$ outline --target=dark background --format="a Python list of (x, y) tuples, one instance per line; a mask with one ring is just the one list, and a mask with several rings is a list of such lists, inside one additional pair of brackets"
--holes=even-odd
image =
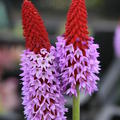
[[(114, 32), (119, 22), (120, 18), (120, 0), (86, 0), (87, 7), (88, 13), (88, 22), (90, 34), (95, 37), (95, 42), (100, 45), (99, 53), (100, 51), (100, 56), (99, 60), (101, 61), (101, 71), (99, 75), (101, 79), (99, 83), (99, 91), (91, 96), (81, 94), (81, 120), (120, 120), (120, 86), (119, 82), (120, 78), (120, 62), (119, 58), (115, 55), (113, 43), (114, 39)], [(21, 83), (19, 75), (20, 74), (19, 65), (20, 55), (22, 50), (24, 49), (25, 43), (22, 33), (21, 16), (21, 10), (22, 0), (0, 0), (0, 120), (24, 120), (23, 110), (23, 106), (21, 104)], [(70, 0), (31, 0), (39, 10), (47, 28), (51, 42), (54, 45), (57, 36), (64, 33), (65, 24), (67, 11), (70, 4)], [(69, 109), (69, 112), (66, 114), (69, 120), (71, 120), (72, 116), (72, 100), (67, 97), (66, 98), (68, 101), (66, 105)]]

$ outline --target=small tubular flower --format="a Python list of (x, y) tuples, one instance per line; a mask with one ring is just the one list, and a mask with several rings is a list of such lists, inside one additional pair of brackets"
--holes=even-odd
[(99, 53), (97, 51), (98, 47), (99, 48), (98, 44), (94, 44), (94, 38), (88, 36), (87, 23), (87, 13), (85, 4), (85, 0), (72, 0), (72, 2), (69, 9), (67, 17), (66, 28), (64, 35), (59, 36), (57, 37), (56, 50), (56, 57), (58, 60), (58, 64), (60, 71), (59, 69), (61, 79), (62, 89), (66, 94), (78, 96), (77, 95), (76, 87), (79, 86), (79, 90), (85, 90), (85, 92), (90, 94), (90, 96), (93, 92), (98, 90), (97, 85), (97, 80), (99, 80), (99, 78), (95, 75), (98, 74), (100, 69), (99, 66), (99, 61), (96, 59), (99, 57)]
[(66, 120), (65, 114), (66, 110), (66, 108), (64, 108), (64, 102), (65, 102), (64, 98), (61, 93), (60, 88), (60, 83), (58, 79), (57, 80), (58, 73), (55, 68), (56, 64), (54, 63), (55, 59), (54, 54), (55, 48), (50, 46), (50, 41), (49, 43), (48, 35), (45, 29), (45, 27), (40, 16), (38, 12), (30, 1), (26, 0), (25, 0), (23, 4), (22, 9), (23, 13), (22, 14), (24, 35), (26, 39), (26, 48), (21, 55), (21, 70), (23, 71), (20, 76), (22, 76), (22, 82), (23, 86), (22, 89), (23, 101), (24, 109), (25, 109), (24, 113), (27, 119), (28, 120)]

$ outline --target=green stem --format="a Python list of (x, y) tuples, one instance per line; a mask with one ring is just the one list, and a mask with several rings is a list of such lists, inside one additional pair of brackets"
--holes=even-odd
[(73, 110), (72, 111), (73, 115), (71, 116), (73, 116), (73, 120), (80, 120), (80, 95), (79, 86), (77, 86), (76, 90), (77, 88), (77, 97), (75, 96), (73, 96)]

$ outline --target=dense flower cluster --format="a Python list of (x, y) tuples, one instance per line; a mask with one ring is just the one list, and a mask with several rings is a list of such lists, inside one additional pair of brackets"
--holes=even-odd
[(40, 52), (40, 54), (35, 54), (34, 52), (27, 50), (23, 51), (22, 57), (21, 60), (21, 70), (24, 72), (20, 75), (24, 78), (22, 78), (23, 84), (22, 92), (23, 96), (23, 103), (25, 110), (24, 114), (25, 113), (27, 120), (66, 120), (66, 118), (64, 115), (66, 110), (64, 107), (64, 99), (60, 92), (60, 82), (56, 79), (58, 74), (56, 71), (55, 66), (54, 58), (55, 59), (53, 55), (54, 51), (54, 48), (51, 47), (51, 49), (50, 53), (45, 49), (41, 49)]
[[(66, 42), (67, 46), (69, 44), (73, 44), (75, 49), (78, 47), (82, 50), (82, 49), (86, 49), (88, 44), (89, 38), (88, 34), (89, 34), (88, 30), (87, 19), (87, 12), (85, 2), (85, 0), (72, 0), (71, 5), (70, 3), (70, 7), (67, 14), (67, 19), (65, 27), (65, 34)], [(82, 42), (86, 43), (87, 44), (82, 44)]]
[(75, 49), (74, 48), (73, 44), (67, 45), (66, 46), (66, 41), (64, 37), (65, 36), (60, 36), (58, 37), (57, 38), (58, 42), (56, 44), (56, 58), (58, 59), (60, 71), (61, 81), (62, 83), (62, 87), (66, 94), (74, 95), (77, 96), (76, 86), (79, 85), (79, 90), (84, 90), (91, 95), (91, 93), (92, 93), (97, 90), (97, 85), (96, 87), (97, 81), (99, 79), (96, 75), (96, 73), (99, 73), (99, 62), (97, 59), (97, 57), (99, 56), (99, 52), (98, 54), (97, 50), (99, 47), (96, 43), (95, 45), (92, 37), (88, 38), (91, 40), (88, 43), (88, 49), (85, 49), (84, 52), (80, 49), (79, 48)]
[(99, 52), (98, 54), (97, 49), (100, 47), (96, 44), (94, 44), (94, 40), (93, 38), (88, 36), (89, 32), (88, 33), (87, 18), (87, 12), (85, 2), (85, 0), (72, 0), (70, 7), (68, 11), (66, 24), (65, 31), (64, 35), (57, 38), (58, 42), (56, 44), (56, 58), (58, 62), (59, 70), (60, 75), (59, 75), (62, 85), (61, 84), (62, 89), (66, 94), (73, 95), (77, 96), (77, 92), (76, 90), (78, 86), (79, 88), (79, 90), (85, 90), (85, 92), (90, 94), (90, 95), (95, 91), (97, 90), (97, 80), (99, 80), (99, 79), (96, 74), (100, 73), (99, 72), (99, 62), (97, 59), (99, 56)]
[(87, 17), (87, 13), (85, 4), (85, 0), (72, 0), (72, 1), (67, 17), (66, 30), (64, 35), (57, 38), (58, 42), (56, 44), (56, 49), (53, 47), (51, 47), (47, 32), (41, 17), (36, 9), (32, 3), (28, 0), (24, 0), (22, 8), (22, 19), (25, 41), (26, 39), (26, 48), (21, 56), (21, 70), (23, 71), (21, 75), (22, 79), (23, 87), (22, 86), (23, 103), (25, 111), (24, 112), (27, 120), (66, 120), (65, 113), (68, 110), (64, 106), (65, 100), (61, 93), (65, 92), (66, 94), (78, 96), (77, 95), (76, 87), (79, 86), (79, 91), (84, 90), (91, 95), (95, 91), (97, 91), (97, 81), (99, 78), (95, 75), (99, 73), (99, 61), (96, 59), (99, 57), (99, 53), (96, 50), (100, 47), (96, 44), (94, 44), (94, 39), (88, 36)]
[(40, 16), (38, 11), (32, 3), (32, 2), (28, 0), (24, 0), (22, 7), (22, 19), (23, 29), (24, 35), (26, 42), (26, 48), (30, 50), (36, 52), (34, 53), (39, 53), (40, 49), (45, 48), (48, 50), (49, 50), (50, 46), (49, 37), (48, 39), (48, 34), (45, 27), (42, 19), (41, 16)]
[(54, 55), (55, 48), (51, 47), (47, 32), (41, 17), (38, 12), (37, 10), (32, 3), (28, 0), (24, 0), (22, 8), (22, 21), (23, 25), (24, 35), (26, 42), (26, 49), (21, 56), (21, 70), (24, 72), (20, 75), (22, 76), (22, 80), (23, 88), (22, 86), (23, 103), (25, 111), (24, 112), (27, 119), (28, 120), (66, 120), (66, 118), (64, 115), (66, 110), (64, 107), (64, 102), (65, 102), (64, 98), (61, 93), (60, 87), (60, 83), (58, 79), (58, 73), (56, 69), (55, 70), (56, 64)]

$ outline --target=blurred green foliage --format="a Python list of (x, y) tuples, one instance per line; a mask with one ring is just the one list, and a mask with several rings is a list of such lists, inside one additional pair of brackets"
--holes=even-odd
[[(60, 10), (63, 9), (67, 9), (69, 7), (70, 1), (71, 0), (52, 0), (51, 5), (53, 7), (56, 9)], [(50, 0), (48, 0), (48, 1), (49, 1)]]
[[(51, 0), (47, 0), (43, 1), (39, 1), (40, 8), (46, 8), (44, 7), (49, 8), (50, 8), (58, 10), (67, 10), (70, 4), (71, 0), (55, 0), (49, 1)], [(95, 8), (99, 9), (102, 4), (103, 6), (104, 1), (102, 0), (86, 0), (86, 4), (88, 9), (97, 9)]]
[(86, 4), (88, 9), (100, 9), (100, 6), (102, 6), (104, 2), (103, 0), (86, 0)]
[(9, 23), (8, 20), (8, 18), (6, 10), (4, 5), (2, 1), (0, 1), (0, 28), (7, 27)]
[[(35, 2), (38, 4), (36, 4), (38, 8), (46, 10), (48, 9), (62, 11), (60, 10), (64, 11), (62, 10), (67, 10), (69, 6), (71, 0), (55, 0), (49, 1), (51, 0), (44, 0), (46, 1), (41, 1)], [(33, 0), (33, 2), (34, 2), (34, 1)]]
[(23, 31), (21, 23), (23, 22), (19, 21), (15, 26), (13, 30), (13, 33), (16, 38), (23, 38)]

